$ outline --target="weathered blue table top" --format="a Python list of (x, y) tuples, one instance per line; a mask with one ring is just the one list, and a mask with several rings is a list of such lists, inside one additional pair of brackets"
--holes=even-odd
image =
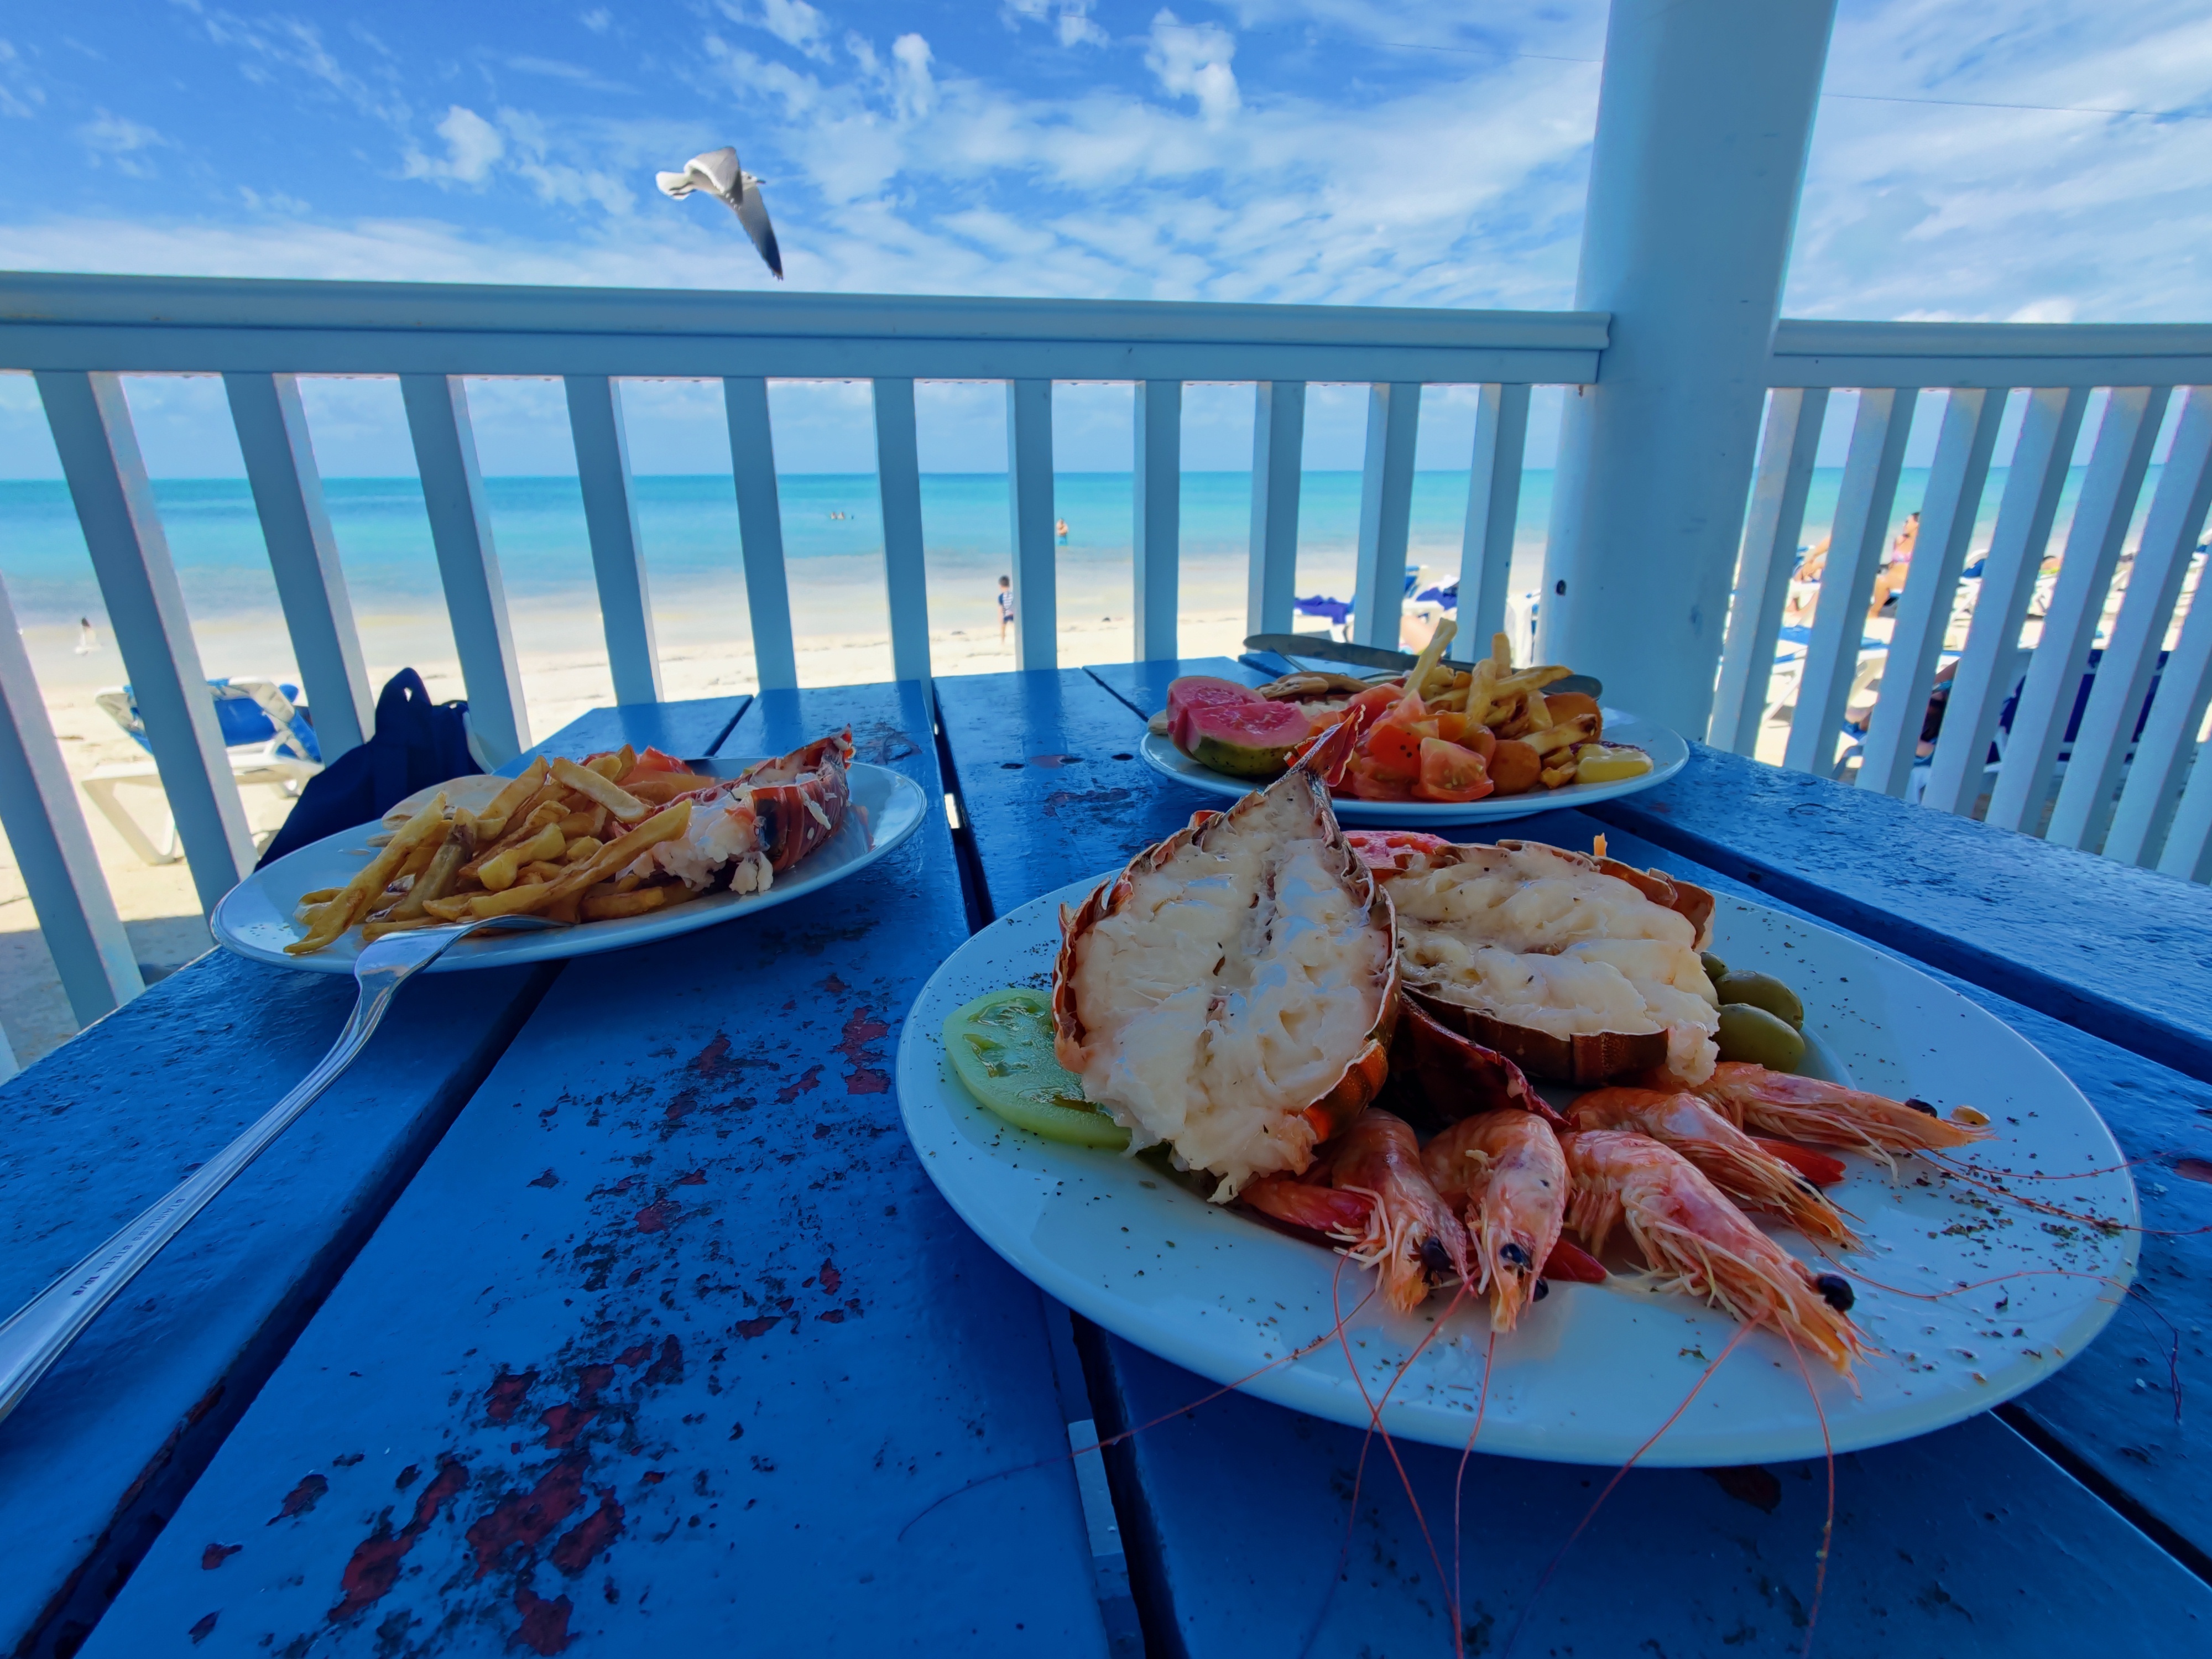
[[(1175, 672), (1257, 673), (1213, 660), (938, 681), (936, 722), (918, 686), (853, 688), (592, 712), (539, 747), (575, 756), (627, 741), (690, 755), (775, 753), (850, 720), (861, 755), (954, 796), (951, 812), (865, 875), (754, 919), (526, 974), (448, 976), (398, 1006), (365, 1060), (156, 1265), (0, 1431), (1, 1641), (22, 1654), (639, 1653), (648, 1650), (1120, 1653), (1117, 1517), (1152, 1652), (1449, 1653), (1449, 1609), (1407, 1486), (1449, 1567), (1456, 1455), (1401, 1446), (1405, 1473), (1356, 1433), (1212, 1387), (1066, 1315), (990, 1255), (936, 1197), (900, 1129), (889, 1060), (914, 993), (968, 930), (1054, 886), (1116, 866), (1213, 802), (1149, 770), (1135, 748)], [(2134, 873), (2034, 909), (2010, 902), (2058, 866), (1984, 845), (2003, 833), (1942, 818), (1947, 845), (1883, 862), (1852, 851), (1856, 794), (1702, 753), (1680, 780), (1626, 803), (1516, 823), (1513, 833), (1580, 846), (1602, 829), (1616, 854), (1806, 912), (1930, 968), (2043, 1047), (2095, 1102), (2137, 1165), (2148, 1232), (2137, 1293), (2086, 1355), (1997, 1415), (1837, 1462), (1837, 1527), (1818, 1629), (1821, 1652), (2192, 1651), (2212, 1618), (2212, 1513), (2196, 1397), (2212, 1291), (2211, 1092), (2195, 1059), (2212, 1021), (2144, 963), (2174, 960), (2196, 911), (2148, 915)], [(1604, 1474), (1475, 1456), (1458, 1504), (1466, 1652), (1794, 1652), (1804, 1641), (1826, 1491), (1821, 1466), (1631, 1473), (1537, 1591)], [(0, 1294), (27, 1295), (288, 1088), (336, 1031), (350, 985), (216, 957), (205, 957), (1, 1090)], [(1097, 1431), (1146, 1426), (1097, 1458), (1069, 1459)], [(1901, 807), (1872, 829), (1894, 840), (1937, 816)]]

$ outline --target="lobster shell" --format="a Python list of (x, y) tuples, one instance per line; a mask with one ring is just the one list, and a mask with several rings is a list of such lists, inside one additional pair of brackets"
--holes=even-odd
[[(1419, 988), (1408, 987), (1406, 993), (1423, 1011), (1444, 1025), (1504, 1055), (1534, 1077), (1587, 1087), (1629, 1073), (1664, 1066), (1668, 1053), (1668, 1032), (1601, 1032), (1559, 1036), (1534, 1028), (1511, 1024), (1474, 1008), (1440, 998)], [(1710, 944), (1716, 900), (1711, 890), (1652, 870), (1639, 871), (1611, 858), (1599, 858), (1537, 842), (1504, 839), (1494, 845), (1506, 851), (1533, 848), (1626, 883), (1650, 901), (1681, 915), (1693, 925), (1697, 949)], [(1455, 848), (1426, 854), (1432, 863), (1456, 862)]]
[(762, 844), (775, 872), (788, 870), (829, 839), (839, 824), (850, 801), (848, 765), (854, 751), (849, 727), (783, 756), (754, 764), (739, 775), (738, 785), (750, 789)]
[(1303, 1109), (1318, 1146), (1348, 1127), (1378, 1096), (1389, 1074), (1389, 1054), (1401, 1000), (1394, 911), (1388, 894), (1345, 839), (1330, 805), (1328, 790), (1302, 764), (1266, 788), (1249, 794), (1226, 811), (1200, 811), (1183, 830), (1137, 854), (1117, 875), (1100, 884), (1075, 910), (1061, 909), (1061, 943), (1054, 960), (1052, 995), (1056, 1060), (1070, 1072), (1081, 1074), (1087, 1060), (1087, 1037), (1074, 988), (1077, 943), (1102, 921), (1127, 903), (1137, 878), (1164, 867), (1188, 844), (1202, 845), (1215, 825), (1233, 826), (1267, 797), (1285, 790), (1301, 792), (1326, 830), (1327, 843), (1341, 854), (1364, 914), (1388, 930), (1394, 945), (1388, 955), (1376, 1019), (1331, 1087)]

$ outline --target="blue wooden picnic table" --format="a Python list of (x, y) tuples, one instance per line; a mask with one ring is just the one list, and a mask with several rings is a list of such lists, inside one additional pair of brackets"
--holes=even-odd
[[(628, 952), (412, 987), (351, 1074), (192, 1227), (0, 1429), (0, 1640), (19, 1654), (638, 1653), (652, 1642), (740, 1650), (1383, 1654), (1450, 1651), (1449, 1605), (1422, 1534), (1449, 1534), (1456, 1455), (1401, 1446), (1406, 1478), (1358, 1432), (1231, 1394), (1068, 1316), (987, 1251), (939, 1200), (901, 1132), (889, 1062), (914, 994), (966, 933), (1051, 887), (1107, 871), (1209, 803), (1137, 758), (1143, 723), (1177, 670), (1255, 675), (1220, 660), (952, 679), (878, 686), (595, 712), (541, 746), (576, 755), (626, 739), (689, 753), (766, 754), (851, 720), (863, 757), (902, 769), (951, 811), (864, 875), (760, 916)], [(2212, 1264), (2212, 1109), (2184, 968), (2198, 890), (2152, 876), (2077, 893), (2071, 854), (1935, 814), (1873, 819), (1848, 791), (1701, 754), (1680, 780), (1595, 815), (1549, 812), (1514, 832), (1574, 846), (1604, 830), (1616, 854), (1800, 910), (1925, 965), (2035, 1041), (2085, 1090), (2136, 1160), (2148, 1226), (2137, 1294), (2088, 1353), (2000, 1413), (1838, 1462), (1838, 1520), (1818, 1629), (1826, 1652), (2071, 1653), (2094, 1643), (2161, 1653), (2201, 1645), (2212, 1608), (2212, 1517), (2190, 1382), (2201, 1373)], [(1826, 1489), (1820, 1466), (1630, 1474), (1544, 1583), (1604, 1472), (1476, 1455), (1459, 1506), (1465, 1650), (1540, 1652), (1787, 1650), (1809, 1617)], [(0, 1090), (9, 1157), (0, 1167), (0, 1297), (21, 1298), (251, 1119), (313, 1061), (350, 1002), (345, 981), (216, 956), (186, 969)], [(1070, 1451), (1127, 1428), (1102, 1459)]]

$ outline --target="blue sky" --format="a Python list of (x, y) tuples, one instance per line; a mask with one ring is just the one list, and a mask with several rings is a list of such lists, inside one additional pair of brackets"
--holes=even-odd
[[(793, 288), (1542, 307), (1571, 304), (1605, 15), (1601, 0), (1485, 0), (1454, 7), (1384, 0), (980, 0), (876, 4), (799, 0), (683, 0), (647, 6), (222, 6), (202, 0), (14, 0), (0, 26), (0, 263), (60, 270), (766, 288), (775, 284), (715, 204), (659, 197), (651, 174), (726, 142), (765, 180)], [(2200, 0), (1844, 0), (1826, 77), (1785, 309), (1795, 315), (2115, 320), (2212, 319), (2212, 15)], [(157, 471), (229, 471), (208, 382), (133, 386)], [(324, 387), (318, 433), (330, 471), (394, 471), (396, 396), (357, 382)], [(864, 407), (847, 388), (778, 392), (787, 465), (866, 465)], [(547, 387), (485, 388), (487, 462), (550, 471), (566, 441)], [(1063, 464), (1126, 465), (1127, 393), (1103, 387), (1062, 395)], [(641, 395), (641, 448), (684, 469), (714, 451), (682, 387)], [(1193, 396), (1193, 464), (1241, 465), (1249, 398)], [(985, 454), (997, 431), (988, 394), (944, 390), (945, 465)], [(46, 471), (20, 380), (0, 385), (0, 474)], [(1316, 464), (1356, 464), (1361, 400), (1348, 392), (1316, 409)], [(1464, 410), (1439, 408), (1435, 464), (1449, 465)]]

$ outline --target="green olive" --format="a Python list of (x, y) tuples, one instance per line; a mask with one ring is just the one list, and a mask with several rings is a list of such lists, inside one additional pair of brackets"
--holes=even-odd
[(1719, 1012), (1717, 1040), (1722, 1060), (1752, 1062), (1778, 1072), (1796, 1072), (1806, 1055), (1808, 1044), (1796, 1029), (1764, 1008), (1747, 1002), (1725, 1004)]
[(1752, 970), (1741, 969), (1724, 973), (1714, 981), (1722, 1005), (1747, 1004), (1763, 1009), (1802, 1031), (1804, 1016), (1803, 1002), (1790, 987), (1774, 975)]
[(1702, 966), (1708, 978), (1717, 985), (1729, 972), (1728, 966), (1723, 959), (1711, 951), (1701, 951), (1699, 955)]

